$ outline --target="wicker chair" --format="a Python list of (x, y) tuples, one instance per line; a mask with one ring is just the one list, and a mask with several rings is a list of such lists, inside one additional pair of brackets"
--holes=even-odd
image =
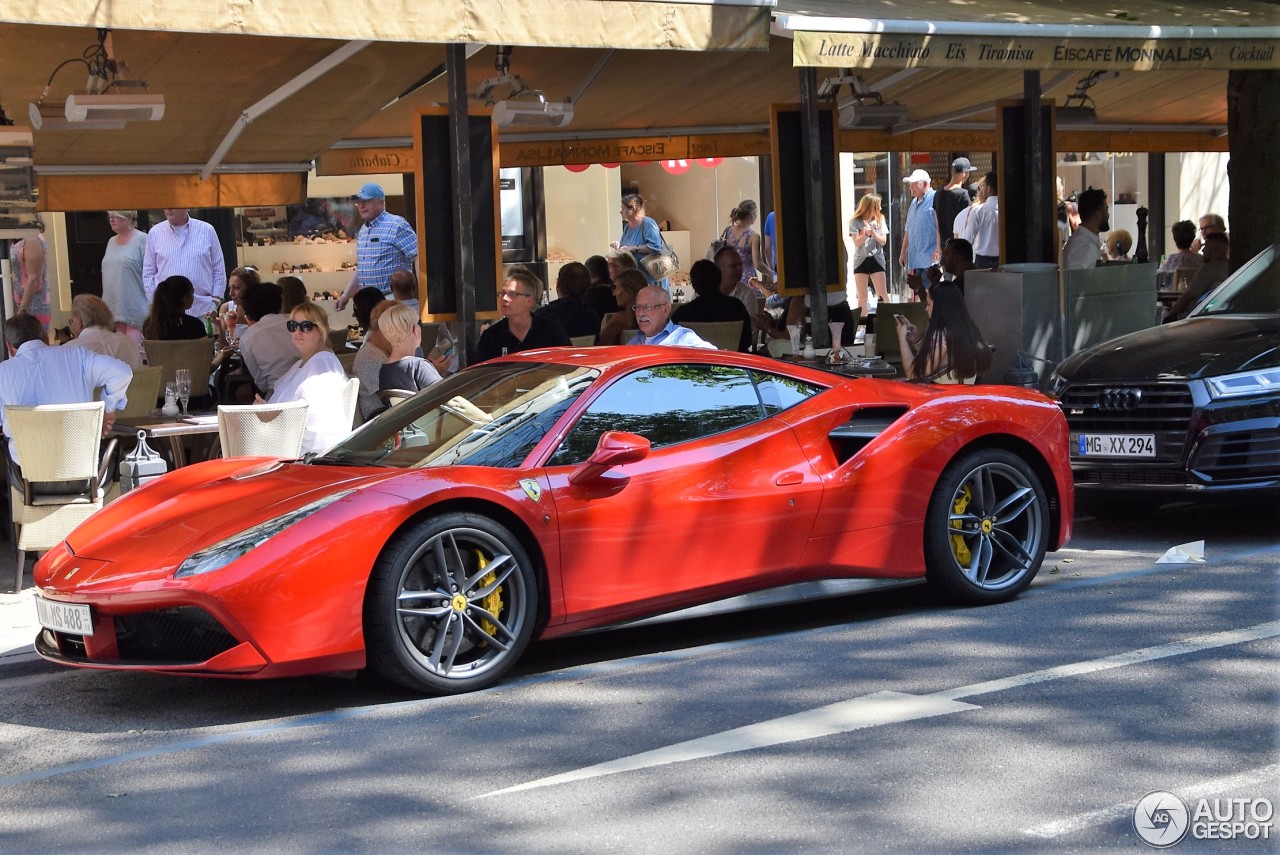
[(585, 335), (583, 336), (579, 336), (571, 337), (570, 341), (573, 346), (578, 347), (594, 346), (596, 339), (596, 335)]
[(347, 416), (347, 422), (353, 430), (356, 425), (356, 418), (358, 411), (358, 396), (360, 388), (360, 381), (357, 377), (352, 377), (347, 380), (343, 390), (343, 403)]
[(10, 500), (17, 557), (15, 592), (22, 588), (27, 553), (48, 551), (59, 543), (103, 505), (99, 456), (104, 415), (103, 401), (87, 403), (5, 407), (6, 418), (24, 481), (23, 490), (10, 487)]
[(191, 382), (191, 398), (204, 399), (209, 397), (209, 382), (213, 353), (213, 340), (208, 338), (184, 340), (161, 340), (145, 339), (144, 346), (150, 364), (164, 367), (159, 386), (160, 390), (173, 381), (177, 368), (190, 370)]
[(416, 392), (404, 389), (381, 389), (378, 393), (378, 397), (386, 407), (393, 407), (413, 396)]
[(744, 321), (717, 321), (713, 322), (690, 322), (681, 324), (694, 332), (701, 338), (721, 350), (737, 351), (739, 347), (743, 330)]
[(160, 396), (161, 382), (165, 366), (156, 364), (136, 369), (127, 390), (127, 403), (124, 409), (117, 411), (116, 415), (118, 420), (125, 420), (149, 416)]
[(305, 429), (308, 404), (304, 400), (288, 403), (235, 406), (222, 405), (218, 407), (219, 439), (223, 457), (266, 456), (291, 459), (299, 457)]
[(343, 352), (336, 353), (339, 362), (348, 376), (354, 376), (354, 364), (357, 353), (356, 351), (347, 350)]

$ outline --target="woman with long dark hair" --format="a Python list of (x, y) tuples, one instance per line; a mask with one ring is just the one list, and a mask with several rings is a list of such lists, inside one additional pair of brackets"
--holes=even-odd
[(901, 314), (895, 316), (903, 361), (910, 379), (941, 383), (957, 383), (972, 382), (990, 367), (990, 349), (983, 340), (964, 303), (963, 294), (956, 285), (939, 283), (925, 291), (926, 311), (929, 317), (928, 327), (923, 334)]
[(207, 332), (203, 323), (185, 312), (192, 307), (194, 300), (194, 286), (190, 279), (179, 274), (165, 279), (156, 286), (149, 315), (143, 325), (143, 332), (146, 339), (165, 340), (185, 340), (206, 337)]

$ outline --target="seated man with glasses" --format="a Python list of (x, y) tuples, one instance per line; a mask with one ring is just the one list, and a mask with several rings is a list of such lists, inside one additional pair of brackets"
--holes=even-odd
[(513, 269), (508, 274), (499, 293), (499, 307), (503, 318), (481, 333), (477, 347), (477, 362), (526, 350), (558, 346), (571, 346), (571, 340), (564, 328), (553, 319), (534, 316), (533, 311), (543, 283), (527, 270)]
[(670, 318), (672, 307), (669, 293), (658, 286), (648, 286), (639, 291), (633, 308), (639, 332), (628, 344), (637, 345), (661, 345), (716, 349), (714, 345), (702, 339), (691, 329), (675, 324)]

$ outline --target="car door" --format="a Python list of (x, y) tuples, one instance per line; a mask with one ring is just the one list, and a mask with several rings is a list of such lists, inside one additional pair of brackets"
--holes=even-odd
[[(562, 590), (569, 621), (616, 616), (732, 595), (785, 580), (794, 570), (820, 503), (822, 487), (789, 426), (771, 414), (817, 391), (800, 383), (736, 367), (682, 364), (641, 369), (617, 379), (588, 406), (548, 461), (547, 478), (560, 526)], [(569, 484), (570, 473), (595, 450), (599, 436), (609, 429), (644, 435), (653, 445), (646, 459), (609, 470), (600, 479), (584, 485)]]

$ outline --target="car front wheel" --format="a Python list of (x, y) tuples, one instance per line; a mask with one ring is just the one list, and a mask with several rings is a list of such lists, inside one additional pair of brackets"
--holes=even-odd
[(1048, 534), (1048, 502), (1041, 481), (1027, 463), (1007, 450), (980, 449), (958, 457), (944, 471), (931, 498), (926, 519), (925, 543), (926, 577), (932, 587), (947, 598), (970, 603), (995, 603), (1013, 598), (1030, 584), (1044, 559)]
[(481, 689), (496, 682), (519, 658), (532, 636), (537, 610), (536, 578), (530, 560), (517, 537), (500, 523), (483, 515), (459, 512), (429, 518), (404, 531), (389, 544), (373, 568), (364, 608), (365, 642), (369, 666), (389, 680), (411, 690), (435, 694), (452, 694)]

